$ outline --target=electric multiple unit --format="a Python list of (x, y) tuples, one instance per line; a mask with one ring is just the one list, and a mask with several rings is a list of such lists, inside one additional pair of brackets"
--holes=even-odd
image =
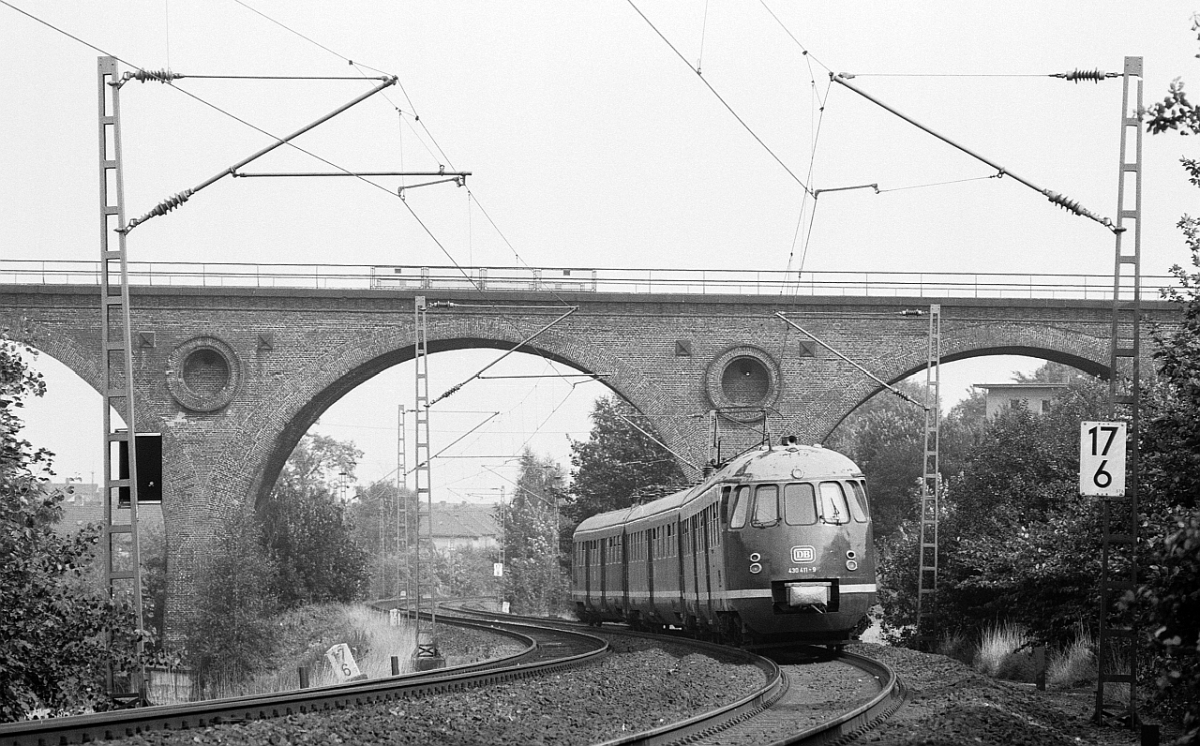
[(845, 456), (823, 448), (785, 443), (761, 448), (738, 456), (695, 487), (646, 504), (592, 516), (581, 523), (574, 534), (572, 593), (580, 618), (591, 622), (624, 621), (636, 628), (678, 627), (734, 644), (789, 642), (840, 643), (863, 631), (876, 595), (876, 577), (865, 479), (860, 469)]

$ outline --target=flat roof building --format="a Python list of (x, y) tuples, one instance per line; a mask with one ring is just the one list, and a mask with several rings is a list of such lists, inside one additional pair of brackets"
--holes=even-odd
[(1066, 390), (1068, 384), (1064, 382), (1042, 382), (1022, 383), (1011, 382), (992, 384), (975, 384), (975, 388), (983, 388), (986, 392), (986, 417), (991, 418), (1006, 407), (1023, 406), (1034, 413), (1041, 414), (1049, 412), (1054, 399)]

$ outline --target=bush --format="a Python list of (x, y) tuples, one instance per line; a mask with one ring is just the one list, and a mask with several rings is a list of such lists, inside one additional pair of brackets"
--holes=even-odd
[(246, 681), (272, 657), (277, 646), (278, 632), (272, 617), (278, 603), (269, 591), (274, 586), (277, 569), (260, 544), (260, 526), (253, 513), (235, 508), (235, 513), (226, 519), (213, 552), (196, 574), (196, 610), (184, 626), (185, 649), (184, 660), (192, 668), (194, 681), (202, 693), (216, 686), (231, 687)]

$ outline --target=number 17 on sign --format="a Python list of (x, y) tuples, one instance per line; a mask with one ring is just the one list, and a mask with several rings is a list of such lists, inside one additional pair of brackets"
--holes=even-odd
[(1125, 495), (1125, 474), (1127, 422), (1090, 422), (1081, 422), (1080, 441), (1080, 494), (1090, 496), (1119, 497)]

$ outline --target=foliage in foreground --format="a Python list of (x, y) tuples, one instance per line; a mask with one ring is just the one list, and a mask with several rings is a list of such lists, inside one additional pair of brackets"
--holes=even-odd
[[(61, 517), (62, 494), (47, 494), (38, 471), (50, 469), (50, 453), (34, 447), (20, 436), (22, 424), (17, 412), (28, 396), (40, 396), (46, 389), (40, 375), (30, 370), (22, 355), (37, 353), (0, 335), (0, 609), (4, 609), (4, 622), (0, 627), (0, 720), (18, 720), (37, 708), (47, 708), (56, 715), (106, 706), (106, 672), (110, 654), (118, 671), (133, 669), (137, 625), (130, 605), (80, 581), (90, 561), (98, 539), (95, 527), (67, 536), (60, 536), (51, 527)], [(111, 648), (105, 645), (105, 635), (113, 636)]]
[[(1200, 744), (1200, 271), (1189, 273), (1176, 265), (1172, 270), (1182, 286), (1168, 295), (1181, 306), (1182, 322), (1173, 331), (1156, 333), (1158, 383), (1147, 403), (1143, 429), (1144, 475), (1153, 502), (1161, 507), (1157, 517), (1160, 530), (1152, 535), (1145, 553), (1150, 571), (1138, 594), (1143, 603), (1151, 639), (1157, 687), (1164, 698), (1182, 709), (1185, 732), (1178, 744)], [(1149, 107), (1147, 128), (1152, 133), (1173, 131), (1194, 135), (1200, 134), (1200, 106), (1193, 105), (1184, 94), (1183, 81), (1176, 79), (1163, 101)], [(1200, 219), (1184, 214), (1178, 224), (1190, 252), (1193, 267), (1200, 268)], [(1180, 159), (1192, 185), (1200, 187), (1200, 160), (1184, 157)], [(1200, 35), (1200, 14), (1193, 17), (1192, 30)]]

